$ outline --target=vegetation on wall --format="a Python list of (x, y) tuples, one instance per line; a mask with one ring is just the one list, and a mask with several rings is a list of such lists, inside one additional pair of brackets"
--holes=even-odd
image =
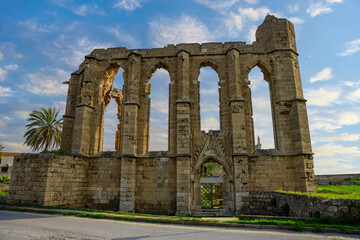
[(316, 188), (317, 192), (315, 193), (307, 193), (288, 191), (280, 191), (278, 192), (292, 193), (301, 195), (305, 195), (315, 197), (319, 197), (329, 199), (360, 199), (360, 185), (355, 184), (353, 185), (316, 185)]

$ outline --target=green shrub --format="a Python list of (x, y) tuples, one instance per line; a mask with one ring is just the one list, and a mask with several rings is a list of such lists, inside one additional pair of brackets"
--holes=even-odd
[(294, 223), (293, 226), (292, 230), (299, 232), (303, 232), (304, 230), (304, 223), (298, 221)]
[(10, 178), (6, 176), (2, 177), (0, 179), (0, 184), (9, 184), (10, 182)]
[(50, 150), (44, 150), (41, 152), (39, 153), (43, 154), (52, 153), (50, 154), (63, 155), (68, 156), (72, 154), (68, 151), (64, 149), (61, 149), (61, 148), (57, 150), (48, 151)]

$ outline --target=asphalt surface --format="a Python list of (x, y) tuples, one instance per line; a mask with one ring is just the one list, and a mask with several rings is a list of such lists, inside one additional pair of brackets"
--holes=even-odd
[(133, 240), (168, 239), (195, 240), (207, 239), (205, 240), (234, 239), (254, 240), (261, 239), (335, 239), (359, 239), (360, 235), (356, 236), (352, 235), (331, 234), (299, 233), (287, 231), (246, 229), (192, 226), (187, 226), (164, 224), (158, 224), (127, 222), (101, 219), (93, 219), (31, 213), (0, 211), (0, 240), (35, 239), (94, 239)]

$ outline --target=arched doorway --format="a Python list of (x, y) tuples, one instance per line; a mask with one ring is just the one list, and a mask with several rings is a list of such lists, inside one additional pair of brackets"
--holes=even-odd
[(200, 166), (200, 170), (198, 172), (200, 175), (200, 181), (201, 203), (201, 209), (223, 209), (223, 197), (224, 199), (223, 193), (224, 193), (223, 189), (225, 172), (222, 166), (213, 159), (209, 159), (208, 161), (204, 163)]
[(234, 211), (234, 192), (233, 177), (231, 168), (225, 159), (224, 154), (217, 140), (219, 132), (210, 130), (207, 136), (204, 146), (197, 159), (193, 169), (191, 178), (193, 183), (192, 194), (192, 214), (197, 215), (231, 215)]

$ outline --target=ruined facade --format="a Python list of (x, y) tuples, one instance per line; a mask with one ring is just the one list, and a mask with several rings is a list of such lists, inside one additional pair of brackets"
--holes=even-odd
[[(125, 211), (175, 213), (179, 215), (229, 214), (246, 211), (249, 205), (249, 191), (291, 190), (305, 192), (314, 191), (314, 181), (313, 160), (305, 100), (303, 95), (293, 23), (268, 15), (256, 31), (256, 42), (250, 45), (243, 42), (236, 42), (169, 45), (163, 48), (130, 50), (126, 48), (95, 49), (72, 75), (70, 79), (62, 139), (62, 147), (72, 152), (75, 156), (63, 157), (48, 157), (46, 169), (28, 170), (43, 177), (41, 170), (47, 173), (45, 181), (53, 183), (49, 185), (39, 183), (42, 193), (41, 198), (36, 195), (26, 200), (21, 199), (21, 177), (15, 178), (10, 189), (9, 203), (38, 203), (48, 205), (82, 205), (101, 208), (115, 208)], [(157, 89), (151, 89), (150, 78), (159, 67), (168, 71), (171, 79), (169, 86), (168, 152), (149, 152), (150, 92)], [(260, 67), (269, 86), (275, 149), (269, 150), (255, 150), (251, 93), (247, 74), (256, 66)], [(200, 120), (199, 77), (200, 67), (209, 66), (219, 75), (220, 131), (201, 132)], [(116, 135), (116, 153), (102, 153), (104, 112), (112, 97), (118, 104), (118, 118), (120, 123)], [(204, 209), (202, 205), (204, 184), (221, 185), (222, 196), (220, 209)], [(200, 172), (203, 165), (211, 160), (222, 166), (225, 175), (218, 178), (204, 178)], [(122, 89), (113, 89), (113, 79), (121, 67), (124, 71), (124, 85)], [(23, 156), (14, 162), (25, 169), (27, 164), (36, 164), (36, 158)], [(77, 193), (67, 196), (54, 194), (57, 190), (74, 192), (74, 184), (80, 182), (82, 186)], [(75, 171), (79, 171), (76, 177), (66, 177)], [(63, 178), (61, 185), (57, 185), (56, 178)], [(74, 171), (64, 170), (73, 165)], [(77, 196), (75, 202), (70, 196)], [(56, 172), (57, 167), (64, 168)], [(17, 175), (22, 171), (19, 167)], [(62, 163), (59, 167), (57, 161)]]

